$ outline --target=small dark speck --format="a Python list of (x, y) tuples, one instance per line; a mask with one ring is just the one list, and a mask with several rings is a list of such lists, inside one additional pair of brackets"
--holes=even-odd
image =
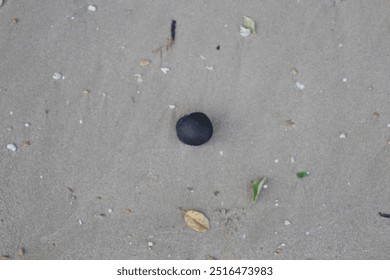
[(219, 191), (215, 191), (214, 194), (216, 196), (220, 195), (219, 194)]
[(216, 48), (216, 50), (220, 50), (220, 46), (219, 44)]
[(47, 108), (45, 111), (46, 114), (49, 114), (49, 110)]
[(106, 217), (106, 214), (102, 213), (98, 215), (102, 216), (100, 217)]

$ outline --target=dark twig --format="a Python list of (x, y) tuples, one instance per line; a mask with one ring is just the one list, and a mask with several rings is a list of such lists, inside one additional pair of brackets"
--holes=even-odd
[(386, 218), (390, 218), (390, 214), (386, 214), (381, 212), (377, 213), (382, 217)]

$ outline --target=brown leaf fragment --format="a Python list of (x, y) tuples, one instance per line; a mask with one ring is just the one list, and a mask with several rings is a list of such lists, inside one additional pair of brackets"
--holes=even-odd
[(188, 226), (195, 231), (203, 233), (210, 229), (209, 222), (208, 218), (201, 213), (197, 211), (191, 210), (187, 210), (184, 215), (184, 219), (187, 225)]

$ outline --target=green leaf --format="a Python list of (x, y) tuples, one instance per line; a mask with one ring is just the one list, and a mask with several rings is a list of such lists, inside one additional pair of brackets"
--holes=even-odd
[(266, 176), (263, 176), (258, 179), (252, 182), (252, 201), (251, 205), (253, 205), (257, 200), (263, 185), (267, 179)]
[(243, 26), (251, 31), (251, 33), (256, 33), (255, 30), (255, 24), (254, 20), (246, 16), (243, 16)]

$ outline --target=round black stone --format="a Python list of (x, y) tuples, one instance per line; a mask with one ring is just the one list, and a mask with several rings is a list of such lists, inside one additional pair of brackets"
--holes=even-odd
[(194, 146), (198, 146), (203, 144), (207, 142), (212, 136), (213, 132), (213, 128), (210, 119), (203, 113), (199, 112), (195, 112), (188, 115), (181, 117), (177, 122), (176, 127), (177, 135), (180, 141), (188, 145)]

